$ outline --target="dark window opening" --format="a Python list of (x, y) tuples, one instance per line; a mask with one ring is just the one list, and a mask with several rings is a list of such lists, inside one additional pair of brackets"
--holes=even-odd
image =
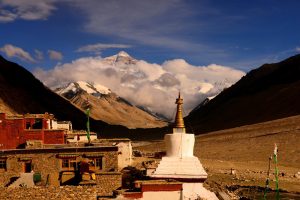
[(31, 126), (30, 122), (26, 122), (26, 129), (30, 129), (31, 127)]
[(42, 119), (35, 119), (35, 122), (32, 126), (33, 129), (42, 129), (43, 127)]
[(7, 167), (6, 169), (6, 159), (1, 159), (0, 162), (0, 170), (2, 170), (6, 171)]
[(69, 160), (67, 159), (63, 159), (62, 162), (62, 168), (69, 168), (70, 166)]
[(24, 172), (26, 173), (30, 173), (32, 170), (32, 166), (31, 162), (25, 162), (24, 165)]

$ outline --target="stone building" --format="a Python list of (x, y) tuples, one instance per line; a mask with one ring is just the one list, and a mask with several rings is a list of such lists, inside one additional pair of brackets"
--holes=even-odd
[[(97, 146), (113, 146), (118, 147), (118, 157), (117, 155), (118, 163), (118, 170), (124, 169), (123, 168), (131, 165), (132, 161), (132, 147), (131, 140), (127, 138), (123, 138), (101, 139), (97, 139), (97, 135), (92, 135), (95, 133), (91, 133), (90, 137), (92, 145)], [(88, 141), (87, 139), (86, 132), (82, 133), (68, 134), (67, 137), (67, 141), (69, 145), (78, 146), (79, 146), (83, 147)], [(48, 146), (52, 146), (50, 145), (45, 145)]]
[[(58, 145), (54, 148), (26, 149), (2, 150), (0, 153), (0, 186), (9, 186), (17, 179), (21, 179), (23, 173), (32, 174), (32, 178), (40, 185), (60, 186), (61, 185), (95, 185), (101, 187), (107, 187), (107, 189), (111, 191), (121, 186), (121, 174), (118, 170), (118, 146), (108, 146), (68, 147)], [(24, 183), (26, 186), (26, 182), (24, 179)]]
[(56, 122), (57, 124), (56, 129), (63, 129), (67, 130), (68, 135), (70, 132), (71, 134), (73, 130), (72, 126), (72, 122), (70, 121), (58, 121)]
[(110, 145), (118, 147), (118, 168), (119, 170), (123, 169), (123, 168), (131, 165), (132, 163), (132, 147), (131, 140), (127, 138), (115, 138), (111, 139), (99, 139), (92, 144), (96, 145), (100, 145), (98, 146), (106, 145)]

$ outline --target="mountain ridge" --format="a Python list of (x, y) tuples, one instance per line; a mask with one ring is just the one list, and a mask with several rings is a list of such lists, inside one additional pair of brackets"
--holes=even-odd
[[(74, 129), (85, 129), (86, 117), (85, 113), (80, 110), (74, 105), (70, 103), (67, 99), (58, 95), (45, 86), (27, 70), (18, 64), (8, 61), (0, 55), (0, 99), (3, 104), (1, 104), (1, 112), (5, 112), (9, 115), (31, 113), (43, 113), (48, 112), (54, 114), (58, 120), (68, 120), (72, 121)], [(125, 127), (119, 126), (109, 126), (107, 123), (91, 118), (91, 122), (93, 131), (99, 131), (99, 126), (103, 130), (113, 128), (127, 131)]]
[(287, 117), (300, 114), (300, 85), (300, 55), (296, 55), (280, 62), (272, 64), (265, 64), (258, 68), (251, 71), (238, 82), (222, 92), (216, 97), (203, 106), (186, 117), (186, 120), (193, 124), (193, 128), (199, 133), (229, 128), (266, 121)]
[(76, 82), (72, 82), (62, 87), (55, 90), (56, 93), (66, 98), (71, 102), (78, 106), (80, 109), (85, 110), (90, 106), (90, 114), (94, 119), (103, 121), (110, 124), (117, 125), (121, 125), (125, 126), (129, 128), (147, 128), (162, 127), (167, 125), (167, 123), (160, 120), (141, 109), (133, 105), (125, 99), (120, 97), (109, 89), (104, 86), (97, 84), (89, 83), (82, 81), (78, 81)]

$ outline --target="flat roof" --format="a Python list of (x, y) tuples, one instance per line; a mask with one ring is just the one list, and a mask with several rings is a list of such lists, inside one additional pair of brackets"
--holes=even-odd
[(61, 153), (76, 152), (80, 153), (87, 152), (100, 152), (118, 151), (118, 147), (116, 146), (98, 146), (78, 147), (63, 147), (59, 146), (56, 148), (46, 148), (26, 149), (16, 149), (4, 150), (0, 150), (0, 156), (6, 155), (17, 154), (31, 154), (50, 153)]

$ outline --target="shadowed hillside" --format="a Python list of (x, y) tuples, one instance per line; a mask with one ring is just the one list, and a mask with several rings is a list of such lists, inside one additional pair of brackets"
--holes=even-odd
[(215, 98), (200, 108), (191, 112), (185, 120), (187, 125), (192, 127), (196, 134), (215, 130), (219, 130), (250, 124), (287, 117), (300, 114), (300, 55), (295, 56), (275, 64), (266, 64), (257, 69), (251, 71), (233, 86), (225, 90)]
[[(65, 99), (54, 93), (46, 87), (29, 72), (22, 67), (14, 63), (10, 62), (6, 60), (0, 56), (0, 98), (3, 103), (1, 112), (8, 112), (8, 114), (40, 113), (44, 113), (46, 112), (53, 113), (58, 120), (72, 120), (74, 128), (79, 129), (83, 129), (85, 125), (86, 119), (85, 114)], [(103, 122), (102, 125), (106, 125)]]

